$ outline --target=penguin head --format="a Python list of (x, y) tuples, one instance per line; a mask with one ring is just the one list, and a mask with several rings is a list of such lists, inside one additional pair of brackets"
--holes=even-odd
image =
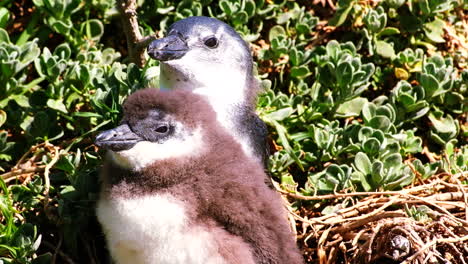
[(101, 132), (96, 138), (95, 142), (98, 146), (108, 150), (114, 163), (124, 168), (137, 171), (158, 161), (174, 158), (181, 158), (199, 154), (204, 150), (202, 127), (211, 126), (210, 122), (216, 118), (214, 112), (206, 106), (201, 97), (186, 90), (168, 91), (160, 91), (156, 89), (145, 89), (133, 93), (125, 102), (123, 108), (124, 115), (120, 125), (113, 129)]
[[(169, 28), (166, 37), (152, 41), (147, 49), (148, 53), (152, 58), (161, 61), (161, 71), (160, 82), (161, 88), (171, 89), (186, 88), (192, 89), (201, 94), (218, 97), (218, 101), (226, 99), (235, 102), (245, 100), (253, 81), (252, 72), (253, 63), (249, 47), (236, 31), (228, 25), (214, 18), (204, 17), (190, 17), (176, 22)], [(205, 90), (196, 91), (198, 87)], [(238, 88), (233, 88), (234, 84)]]

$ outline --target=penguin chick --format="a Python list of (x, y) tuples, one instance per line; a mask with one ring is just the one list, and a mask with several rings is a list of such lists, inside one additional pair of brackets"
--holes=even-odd
[(228, 25), (214, 18), (204, 17), (190, 17), (173, 23), (169, 29), (166, 37), (151, 42), (147, 50), (151, 58), (161, 61), (160, 89), (191, 89), (196, 93), (204, 96), (216, 112), (218, 121), (228, 130), (241, 145), (246, 154), (262, 163), (267, 168), (269, 153), (267, 145), (267, 129), (265, 124), (255, 113), (255, 104), (259, 87), (258, 82), (253, 75), (253, 62), (249, 47), (236, 31)]
[(108, 150), (108, 158), (102, 171), (102, 191), (97, 206), (97, 216), (103, 228), (111, 254), (117, 264), (259, 264), (295, 264), (304, 263), (289, 228), (286, 213), (279, 195), (263, 183), (264, 172), (259, 163), (247, 157), (240, 146), (216, 119), (216, 115), (204, 98), (187, 90), (161, 91), (154, 89), (145, 89), (132, 94), (124, 104), (124, 116), (120, 126), (97, 135), (96, 144)]

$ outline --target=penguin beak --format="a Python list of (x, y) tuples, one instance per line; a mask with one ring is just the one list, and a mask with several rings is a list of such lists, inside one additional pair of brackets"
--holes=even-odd
[(186, 42), (180, 34), (173, 34), (163, 38), (152, 41), (149, 45), (147, 49), (149, 56), (156, 60), (163, 61), (174, 60), (179, 59), (185, 55), (189, 49)]
[(115, 128), (104, 131), (97, 135), (95, 142), (97, 146), (117, 152), (127, 150), (133, 147), (137, 143), (143, 140), (143, 139), (131, 131), (130, 127), (125, 123)]

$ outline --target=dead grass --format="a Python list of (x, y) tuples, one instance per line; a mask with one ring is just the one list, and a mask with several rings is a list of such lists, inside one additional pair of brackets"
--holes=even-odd
[[(285, 192), (277, 186), (289, 204), (290, 218), (296, 231), (299, 243), (304, 251), (309, 263), (405, 263), (409, 264), (436, 263), (468, 263), (468, 195), (468, 186), (460, 184), (468, 178), (468, 172), (454, 175), (440, 174), (432, 177), (431, 181), (417, 186), (411, 186), (400, 191), (378, 192), (360, 192), (338, 193), (328, 195), (306, 196)], [(341, 209), (336, 210), (332, 213), (323, 215), (317, 211), (325, 205), (342, 205)], [(300, 209), (292, 209), (296, 203), (301, 203)]]

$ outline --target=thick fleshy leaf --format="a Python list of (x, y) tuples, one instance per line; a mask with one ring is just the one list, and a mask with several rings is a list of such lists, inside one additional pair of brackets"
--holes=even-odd
[(265, 116), (266, 119), (271, 120), (279, 121), (283, 120), (291, 115), (294, 111), (295, 110), (290, 107), (286, 107), (273, 112), (269, 113)]
[(444, 43), (445, 39), (443, 38), (444, 32), (444, 25), (445, 25), (444, 21), (441, 20), (437, 18), (434, 21), (427, 23), (424, 24), (424, 30), (427, 37), (432, 41), (436, 43)]
[(0, 127), (5, 123), (7, 119), (7, 115), (6, 112), (0, 109)]
[(270, 43), (274, 39), (278, 38), (278, 36), (286, 36), (286, 32), (284, 28), (283, 27), (279, 25), (276, 25), (272, 27), (269, 32), (269, 37)]
[(358, 97), (348, 101), (347, 101), (341, 104), (336, 111), (336, 116), (340, 117), (344, 117), (359, 116), (364, 105), (364, 104), (368, 102), (367, 98), (359, 97)]
[(447, 115), (444, 119), (443, 117), (439, 118), (436, 118), (431, 112), (428, 117), (431, 121), (436, 131), (439, 133), (456, 134), (457, 132), (457, 127), (455, 123), (456, 121), (449, 115)]
[(440, 87), (438, 80), (432, 75), (424, 73), (421, 73), (420, 77), (420, 81), (421, 85), (424, 89), (427, 96), (432, 96)]
[(370, 160), (366, 154), (362, 152), (358, 152), (355, 157), (354, 163), (357, 169), (361, 172), (367, 175), (371, 173), (371, 164)]
[(68, 113), (68, 112), (62, 100), (58, 99), (49, 99), (47, 102), (47, 106), (48, 106), (53, 109), (54, 109), (63, 113)]
[(379, 115), (378, 116), (374, 116), (370, 121), (369, 119), (368, 125), (373, 128), (376, 129), (383, 130), (381, 131), (387, 132), (392, 124), (391, 120), (388, 117)]
[(400, 168), (398, 167), (402, 165), (402, 158), (400, 154), (398, 153), (394, 153), (389, 155), (383, 159), (384, 168), (386, 169), (395, 168)]
[(354, 1), (348, 1), (351, 3), (347, 3), (346, 6), (342, 7), (340, 5), (340, 7), (336, 12), (334, 16), (330, 19), (329, 24), (329, 25), (333, 26), (338, 27), (343, 24), (346, 20), (349, 14), (353, 7), (354, 3)]
[(363, 143), (362, 147), (365, 152), (371, 155), (374, 155), (378, 153), (380, 149), (381, 143), (376, 138), (372, 137), (368, 139)]
[(395, 55), (395, 51), (392, 45), (389, 43), (385, 41), (378, 40), (375, 44), (376, 46), (376, 53), (385, 58), (393, 58)]
[(0, 28), (0, 43), (4, 42), (5, 43), (9, 43), (10, 41), (9, 36), (7, 31), (2, 28)]
[(6, 28), (8, 21), (10, 17), (10, 14), (7, 8), (3, 7), (0, 7), (0, 28)]

